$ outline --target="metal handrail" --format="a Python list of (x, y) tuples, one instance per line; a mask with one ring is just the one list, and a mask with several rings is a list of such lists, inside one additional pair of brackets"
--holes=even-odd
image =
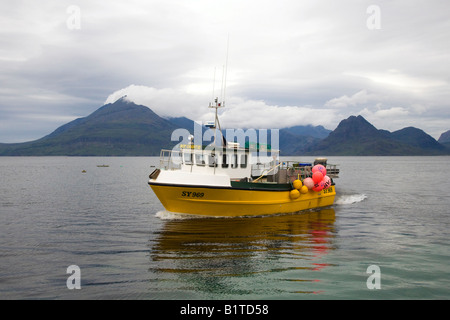
[[(163, 149), (162, 149), (160, 153), (160, 168), (164, 168), (166, 170), (170, 170), (179, 169), (180, 167), (180, 165), (173, 162), (173, 150)], [(179, 153), (178, 151), (175, 152)]]

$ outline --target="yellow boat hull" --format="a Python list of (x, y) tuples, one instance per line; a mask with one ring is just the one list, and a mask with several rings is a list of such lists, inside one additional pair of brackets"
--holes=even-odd
[(334, 202), (336, 194), (334, 185), (319, 192), (309, 191), (296, 199), (291, 199), (289, 191), (257, 190), (249, 190), (232, 188), (216, 187), (164, 185), (155, 183), (149, 184), (166, 210), (172, 212), (211, 216), (254, 216), (296, 212), (306, 210), (331, 206)]

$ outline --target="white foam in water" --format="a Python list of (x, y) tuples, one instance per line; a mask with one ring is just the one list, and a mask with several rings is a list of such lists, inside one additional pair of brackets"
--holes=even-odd
[(364, 194), (356, 194), (352, 195), (344, 195), (340, 196), (336, 199), (335, 204), (342, 205), (348, 204), (352, 204), (360, 202), (367, 198), (368, 197)]
[(186, 215), (174, 213), (169, 211), (164, 210), (156, 213), (156, 217), (160, 218), (162, 220), (180, 220), (187, 219), (187, 217)]
[(187, 214), (171, 212), (166, 210), (161, 210), (163, 211), (158, 211), (155, 215), (162, 220), (183, 220), (200, 218), (204, 218), (204, 216), (197, 215), (191, 214)]

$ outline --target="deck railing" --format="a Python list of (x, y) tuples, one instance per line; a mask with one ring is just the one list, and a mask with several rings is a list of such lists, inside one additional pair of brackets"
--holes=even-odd
[[(279, 183), (287, 183), (292, 182), (297, 179), (303, 180), (308, 177), (312, 177), (312, 171), (313, 165), (309, 164), (303, 164), (296, 161), (282, 161), (279, 166), (273, 179)], [(337, 178), (339, 173), (339, 168), (338, 170), (337, 165), (327, 164), (326, 168), (327, 170), (327, 175), (331, 178)]]
[(166, 170), (176, 170), (181, 168), (181, 155), (179, 151), (168, 150), (166, 149), (162, 149), (160, 155), (160, 168), (162, 168)]

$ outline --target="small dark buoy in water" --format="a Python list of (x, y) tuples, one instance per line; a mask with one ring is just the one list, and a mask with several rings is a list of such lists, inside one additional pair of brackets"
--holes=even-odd
[(86, 170), (82, 170), (82, 173), (86, 173)]

